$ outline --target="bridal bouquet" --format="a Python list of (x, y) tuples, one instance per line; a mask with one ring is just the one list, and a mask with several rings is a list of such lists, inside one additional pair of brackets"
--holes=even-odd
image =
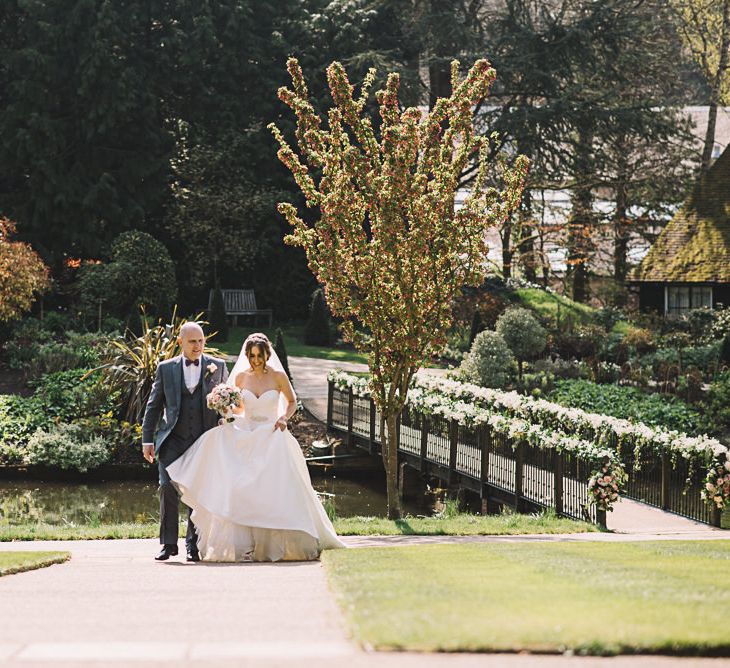
[(229, 422), (235, 419), (229, 415), (229, 410), (239, 406), (241, 401), (241, 395), (239, 390), (235, 387), (221, 383), (213, 388), (206, 398), (208, 408), (216, 411), (224, 417)]

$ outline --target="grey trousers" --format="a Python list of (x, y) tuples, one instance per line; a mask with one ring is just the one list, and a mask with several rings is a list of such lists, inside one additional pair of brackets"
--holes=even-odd
[[(188, 442), (177, 439), (174, 435), (170, 435), (161, 446), (158, 455), (158, 460), (160, 503), (160, 543), (164, 545), (177, 545), (179, 524), (179, 506), (180, 502), (179, 495), (168, 474), (166, 468), (186, 451), (194, 441)], [(188, 521), (185, 541), (187, 550), (197, 550), (197, 534), (191, 518), (192, 509), (188, 508)]]

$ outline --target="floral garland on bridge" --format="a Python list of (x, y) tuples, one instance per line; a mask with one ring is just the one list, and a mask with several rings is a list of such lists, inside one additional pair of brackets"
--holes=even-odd
[[(488, 425), (494, 433), (505, 436), (515, 449), (518, 443), (525, 442), (535, 448), (571, 453), (589, 462), (593, 469), (588, 485), (589, 504), (596, 504), (600, 510), (611, 511), (627, 478), (626, 474), (616, 452), (576, 436), (514, 416), (501, 414), (492, 409), (454, 399), (445, 394), (432, 391), (417, 386), (410, 389), (407, 403), (411, 408), (428, 415), (436, 415), (469, 427)], [(367, 398), (370, 394), (367, 377), (357, 376), (336, 370), (328, 373), (328, 380), (332, 381), (337, 389), (344, 392), (352, 390), (354, 395)]]
[[(506, 392), (448, 379), (431, 376), (416, 379), (414, 385), (427, 391), (445, 395), (468, 402), (473, 402), (511, 415), (576, 434), (620, 453), (623, 448), (632, 448), (636, 463), (640, 463), (640, 453), (647, 449), (658, 454), (669, 454), (674, 463), (679, 456), (693, 464), (705, 467), (707, 471), (702, 497), (707, 504), (721, 509), (730, 504), (730, 451), (726, 445), (708, 435), (690, 436), (680, 432), (633, 422), (627, 420), (567, 407), (544, 400), (526, 397), (515, 392)], [(717, 479), (722, 469), (722, 483)]]
[[(730, 505), (730, 449), (718, 440), (705, 435), (693, 437), (679, 432), (567, 407), (548, 401), (524, 396), (514, 392), (505, 392), (435, 376), (427, 376), (414, 379), (413, 390), (420, 390), (426, 395), (438, 398), (427, 400), (437, 405), (443, 400), (437, 397), (448, 397), (453, 407), (481, 407), (491, 414), (521, 420), (532, 427), (539, 425), (549, 430), (545, 434), (560, 433), (561, 437), (577, 437), (580, 443), (590, 443), (590, 448), (615, 452), (619, 455), (624, 448), (633, 450), (635, 460), (639, 463), (641, 451), (648, 450), (660, 454), (668, 453), (675, 463), (678, 456), (706, 468), (705, 483), (701, 493), (705, 502), (720, 509)], [(357, 396), (368, 396), (368, 378), (335, 371), (329, 377), (338, 389), (345, 390), (351, 387)], [(591, 456), (586, 449), (583, 456)]]

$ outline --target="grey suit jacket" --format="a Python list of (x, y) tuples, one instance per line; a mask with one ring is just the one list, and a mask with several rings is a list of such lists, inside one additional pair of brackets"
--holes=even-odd
[[(146, 407), (142, 427), (143, 436), (142, 443), (155, 443), (155, 454), (159, 451), (161, 445), (174, 428), (179, 416), (182, 387), (182, 355), (161, 362), (158, 366), (155, 378)], [(226, 382), (228, 378), (228, 370), (223, 360), (203, 354), (201, 358), (202, 390), (204, 432), (218, 425), (218, 413), (207, 408), (206, 396), (217, 384)], [(211, 373), (207, 369), (212, 363), (217, 369)]]

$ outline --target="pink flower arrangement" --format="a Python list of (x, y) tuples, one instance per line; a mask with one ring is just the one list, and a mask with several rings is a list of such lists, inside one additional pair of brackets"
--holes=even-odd
[(719, 509), (721, 509), (730, 504), (730, 455), (724, 455), (724, 461), (720, 461), (720, 458), (716, 459), (714, 465), (709, 469), (706, 477), (702, 495), (706, 503)]
[(224, 417), (228, 421), (235, 419), (229, 415), (229, 410), (240, 405), (241, 401), (241, 395), (239, 390), (235, 387), (225, 384), (217, 384), (211, 391), (206, 398), (208, 408), (216, 411)]

